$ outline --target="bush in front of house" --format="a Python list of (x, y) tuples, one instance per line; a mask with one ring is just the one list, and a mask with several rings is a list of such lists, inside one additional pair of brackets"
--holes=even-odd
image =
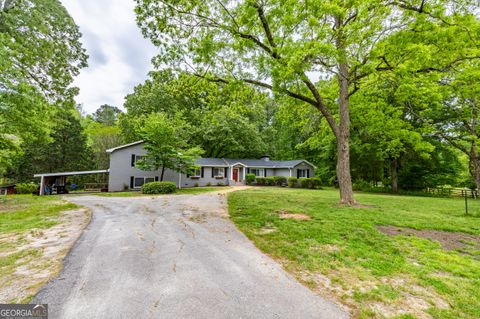
[(268, 186), (274, 186), (275, 184), (275, 180), (273, 176), (268, 176), (270, 177), (266, 177), (265, 180), (265, 185)]
[(16, 194), (31, 194), (37, 191), (38, 187), (38, 185), (33, 183), (18, 183), (20, 184), (16, 184), (15, 188)]
[(288, 180), (288, 187), (289, 187), (293, 188), (297, 186), (298, 180), (298, 178), (294, 177), (289, 177)]
[(283, 176), (273, 176), (275, 186), (282, 186), (287, 183), (287, 178)]
[(311, 177), (313, 178), (300, 178), (298, 179), (301, 188), (317, 189), (321, 189), (321, 186), (322, 182), (320, 178), (316, 177)]
[(256, 185), (262, 186), (266, 185), (266, 178), (264, 177), (256, 177)]
[(247, 185), (251, 185), (255, 182), (256, 178), (255, 174), (249, 173), (247, 174), (246, 175), (246, 181)]
[(172, 193), (176, 192), (176, 184), (172, 182), (152, 182), (148, 183), (145, 183), (142, 187), (142, 193), (145, 194), (165, 194)]
[(310, 178), (305, 178), (301, 177), (303, 178), (299, 178), (299, 181), (298, 179), (301, 188), (311, 188), (310, 185)]

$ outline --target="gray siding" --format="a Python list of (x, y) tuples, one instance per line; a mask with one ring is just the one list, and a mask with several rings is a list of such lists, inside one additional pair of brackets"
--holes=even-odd
[[(132, 176), (136, 177), (153, 178), (157, 177), (160, 178), (161, 174), (161, 170), (155, 171), (144, 171), (131, 166), (131, 158), (132, 154), (139, 155), (144, 155), (146, 152), (141, 144), (117, 150), (110, 154), (109, 191), (122, 191), (126, 189), (130, 189), (130, 177)], [(175, 182), (178, 188), (179, 174), (166, 168), (164, 175), (164, 181), (168, 181)]]
[[(109, 191), (122, 191), (126, 189), (130, 189), (130, 180), (131, 176), (153, 178), (158, 177), (160, 180), (161, 170), (153, 171), (144, 171), (134, 167), (131, 167), (131, 158), (132, 154), (139, 155), (144, 155), (146, 152), (141, 144), (130, 147), (114, 151), (111, 155), (110, 160), (109, 187)], [(166, 169), (164, 175), (163, 181), (170, 181), (175, 183), (177, 187), (194, 187), (197, 182), (199, 186), (206, 186), (209, 182), (213, 187), (219, 183), (226, 185), (228, 184), (227, 178), (219, 179), (211, 177), (212, 171), (212, 167), (204, 167), (204, 178), (196, 179), (188, 177), (182, 173), (180, 178), (179, 173), (169, 169)]]
[(292, 175), (293, 177), (297, 177), (297, 170), (300, 169), (308, 169), (309, 171), (309, 177), (314, 177), (314, 167), (304, 162), (296, 166), (292, 169)]

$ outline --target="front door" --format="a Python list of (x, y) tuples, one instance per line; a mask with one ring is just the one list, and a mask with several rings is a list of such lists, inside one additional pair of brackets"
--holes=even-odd
[(239, 169), (235, 168), (233, 170), (233, 180), (236, 182), (238, 182), (238, 170)]

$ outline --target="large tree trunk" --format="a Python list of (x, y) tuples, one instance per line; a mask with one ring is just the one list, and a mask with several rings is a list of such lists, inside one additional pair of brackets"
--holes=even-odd
[(339, 87), (339, 125), (336, 133), (337, 149), (338, 156), (336, 169), (340, 192), (340, 204), (352, 205), (356, 204), (353, 194), (350, 167), (350, 150), (349, 146), (350, 128), (349, 103), (349, 94), (348, 90), (349, 86), (348, 73), (348, 65), (345, 63), (339, 63), (339, 73), (338, 77)]
[(478, 149), (476, 141), (473, 141), (472, 143), (469, 158), (470, 156), (470, 171), (475, 183), (477, 189), (477, 193), (480, 192), (480, 160), (478, 152)]
[(398, 191), (398, 159), (393, 159), (391, 162), (391, 182), (392, 192), (397, 193)]

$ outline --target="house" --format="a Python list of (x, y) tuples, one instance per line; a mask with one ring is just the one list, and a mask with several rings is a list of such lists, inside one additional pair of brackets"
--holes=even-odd
[[(304, 160), (296, 160), (282, 161), (270, 160), (269, 156), (264, 156), (260, 159), (205, 158), (200, 158), (194, 163), (200, 167), (191, 174), (187, 175), (176, 172), (170, 169), (165, 169), (163, 180), (174, 182), (178, 188), (198, 186), (217, 185), (241, 185), (245, 184), (246, 174), (251, 173), (259, 177), (275, 176), (296, 177), (314, 177), (315, 166)], [(132, 143), (120, 146), (107, 150), (110, 155), (109, 182), (108, 191), (119, 191), (133, 189), (140, 189), (144, 183), (156, 181), (160, 180), (161, 170), (153, 171), (146, 171), (139, 169), (134, 164), (147, 153), (143, 147), (143, 141), (139, 141)]]

